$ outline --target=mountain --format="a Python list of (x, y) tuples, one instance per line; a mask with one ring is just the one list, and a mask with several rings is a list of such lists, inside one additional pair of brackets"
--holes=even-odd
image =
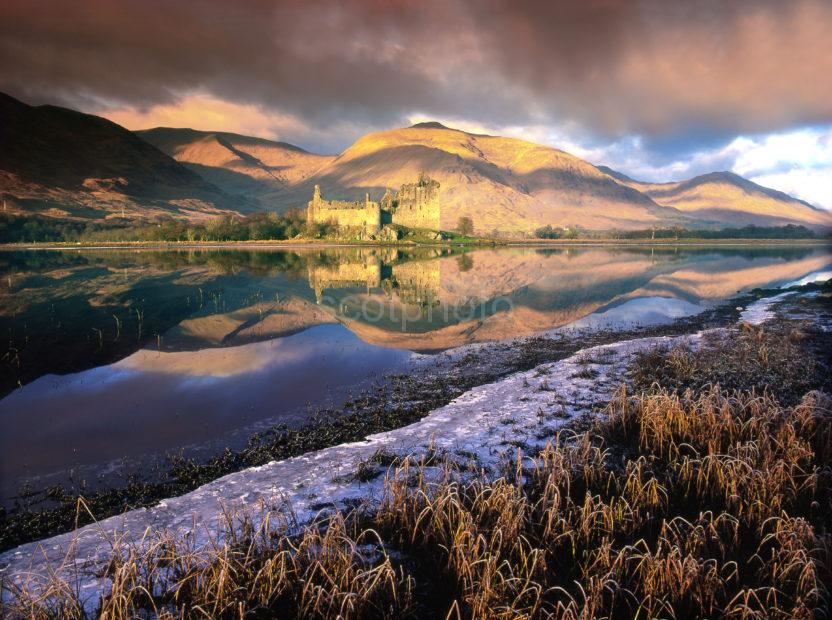
[(318, 184), (325, 198), (362, 199), (367, 191), (376, 200), (386, 191), (414, 181), (423, 173), (440, 182), (441, 227), (453, 230), (461, 216), (471, 217), (477, 232), (528, 233), (543, 225), (630, 229), (673, 226), (694, 227), (800, 224), (817, 228), (832, 226), (829, 214), (781, 192), (765, 188), (732, 173), (718, 172), (675, 183), (642, 183), (605, 166), (595, 166), (561, 150), (516, 139), (463, 132), (433, 121), (365, 135), (338, 156), (316, 155), (291, 144), (224, 132), (200, 131), (184, 128), (158, 128), (133, 133), (103, 118), (53, 106), (31, 106), (0, 93), (0, 192), (6, 212), (95, 219), (121, 216), (140, 219), (167, 216), (197, 220), (221, 214), (304, 207)]
[(647, 226), (684, 225), (689, 219), (677, 210), (660, 205), (648, 196), (600, 171), (592, 165), (563, 151), (517, 139), (474, 134), (448, 128), (438, 123), (421, 123), (411, 127), (368, 134), (307, 178), (261, 198), (264, 204), (280, 209), (301, 205), (310, 199), (315, 184), (319, 184), (325, 198), (362, 199), (366, 191), (378, 199), (387, 188), (395, 189), (425, 173), (440, 183), (443, 228), (454, 228), (460, 216), (472, 217), (477, 232), (527, 232), (546, 224), (569, 226), (580, 225), (589, 228), (642, 228)]
[(314, 154), (291, 144), (224, 132), (197, 131), (192, 129), (160, 127), (134, 132), (141, 138), (227, 192), (255, 198), (279, 190), (304, 179), (335, 158)]
[(723, 226), (739, 226), (746, 225), (775, 226), (795, 224), (813, 227), (832, 225), (830, 214), (783, 192), (764, 187), (732, 172), (715, 172), (698, 176), (685, 181), (666, 183), (648, 183), (637, 181), (605, 166), (598, 166), (599, 170), (620, 182), (651, 197), (656, 203), (674, 208), (702, 223)]
[(126, 129), (103, 118), (49, 105), (33, 107), (0, 92), (0, 188), (7, 211), (58, 217), (104, 218), (114, 216), (141, 218), (169, 215), (180, 218), (197, 219), (252, 206), (230, 196)]

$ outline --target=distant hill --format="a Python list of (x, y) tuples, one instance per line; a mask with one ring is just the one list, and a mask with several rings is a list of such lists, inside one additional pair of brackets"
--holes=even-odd
[(580, 225), (589, 228), (642, 228), (646, 226), (684, 225), (689, 219), (677, 210), (659, 205), (648, 196), (612, 178), (581, 159), (556, 149), (516, 139), (466, 133), (429, 122), (411, 127), (367, 134), (308, 178), (262, 197), (264, 203), (279, 209), (305, 204), (315, 184), (319, 184), (325, 197), (359, 199), (367, 192), (378, 198), (388, 188), (394, 189), (413, 181), (423, 172), (440, 183), (440, 201), (443, 207), (442, 227), (453, 228), (461, 216), (471, 217), (478, 232), (528, 232), (546, 224), (569, 226)]
[(666, 183), (648, 183), (637, 181), (605, 166), (598, 166), (598, 169), (615, 179), (651, 197), (656, 203), (672, 207), (704, 224), (724, 226), (739, 226), (751, 224), (763, 226), (777, 226), (789, 224), (796, 224), (814, 227), (832, 225), (832, 215), (783, 192), (764, 187), (732, 172), (715, 172), (701, 175), (685, 181)]
[(0, 92), (0, 189), (8, 211), (57, 217), (82, 217), (98, 219), (124, 214), (128, 218), (143, 218), (164, 215), (196, 219), (244, 208), (249, 206), (230, 196), (124, 128), (103, 118), (53, 106), (30, 106)]
[(160, 128), (134, 132), (140, 137), (227, 192), (255, 198), (279, 190), (304, 179), (335, 158), (313, 154), (291, 144), (224, 132), (201, 131), (185, 128)]

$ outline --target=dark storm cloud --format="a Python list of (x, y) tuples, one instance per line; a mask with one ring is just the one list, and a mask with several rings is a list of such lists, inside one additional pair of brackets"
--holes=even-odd
[(307, 0), (271, 2), (86, 0), (82, 2), (5, 0), (0, 7), (0, 89), (35, 102), (59, 102), (87, 109), (109, 105), (145, 106), (173, 102), (188, 92), (204, 92), (229, 101), (251, 103), (292, 114), (319, 128), (337, 121), (384, 127), (400, 122), (412, 112), (497, 125), (576, 122), (599, 137), (637, 133), (653, 136), (708, 134), (771, 131), (799, 124), (832, 121), (828, 81), (832, 71), (832, 2), (825, 0), (757, 1), (590, 0), (523, 2), (515, 0), (341, 1)]
[(74, 102), (95, 97), (139, 106), (170, 101), (186, 90), (203, 90), (230, 100), (256, 102), (323, 120), (341, 115), (392, 118), (406, 106), (422, 106), (429, 110), (453, 109), (457, 95), (469, 95), (441, 85), (441, 68), (433, 66), (445, 45), (443, 36), (432, 37), (433, 21), (453, 20), (452, 5), (439, 4), (427, 11), (417, 4), (401, 4), (396, 6), (331, 2), (202, 2), (126, 1), (48, 2), (29, 1), (6, 3), (0, 9), (0, 83), (4, 89), (35, 99)]
[[(494, 3), (491, 11), (478, 11), (478, 24), (501, 23), (500, 34), (490, 31), (492, 56), (498, 71), (525, 85), (540, 98), (548, 97), (553, 112), (583, 121), (587, 125), (606, 132), (673, 133), (698, 133), (712, 131), (763, 131), (798, 124), (832, 119), (832, 101), (826, 76), (832, 69), (832, 41), (828, 35), (832, 20), (832, 3), (825, 0), (705, 0), (685, 2), (670, 0), (608, 0), (592, 2), (555, 2), (536, 5)], [(500, 40), (513, 41), (514, 45), (499, 46)]]

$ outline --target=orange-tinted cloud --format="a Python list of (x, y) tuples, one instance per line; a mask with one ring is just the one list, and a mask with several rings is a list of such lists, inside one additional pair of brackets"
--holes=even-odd
[(186, 127), (202, 130), (231, 132), (280, 140), (286, 133), (301, 133), (307, 130), (304, 124), (294, 116), (266, 110), (262, 106), (251, 104), (240, 104), (219, 99), (208, 95), (195, 94), (186, 96), (174, 103), (165, 103), (139, 108), (128, 106), (101, 110), (100, 115), (132, 130), (147, 129), (157, 127)]

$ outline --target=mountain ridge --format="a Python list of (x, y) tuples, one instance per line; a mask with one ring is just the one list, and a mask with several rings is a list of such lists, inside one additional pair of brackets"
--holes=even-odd
[(239, 210), (240, 202), (122, 127), (104, 118), (57, 106), (30, 106), (8, 95), (0, 94), (0, 184), (0, 191), (10, 199), (12, 210), (27, 214), (38, 213), (55, 217), (95, 217), (104, 218), (121, 215), (135, 217), (174, 215), (193, 219)]
[(736, 183), (747, 189), (761, 192), (773, 198), (783, 200), (792, 200), (800, 203), (816, 211), (823, 211), (819, 208), (809, 202), (793, 196), (785, 192), (764, 186), (731, 171), (716, 171), (695, 176), (682, 183), (683, 186), (693, 186), (700, 185), (706, 182), (715, 181), (728, 181)]
[(152, 144), (183, 165), (230, 192), (240, 194), (255, 200), (268, 193), (280, 190), (304, 178), (329, 161), (333, 156), (315, 154), (293, 144), (229, 132), (196, 130), (188, 128), (174, 128), (158, 127), (152, 129), (135, 131), (136, 135)]

